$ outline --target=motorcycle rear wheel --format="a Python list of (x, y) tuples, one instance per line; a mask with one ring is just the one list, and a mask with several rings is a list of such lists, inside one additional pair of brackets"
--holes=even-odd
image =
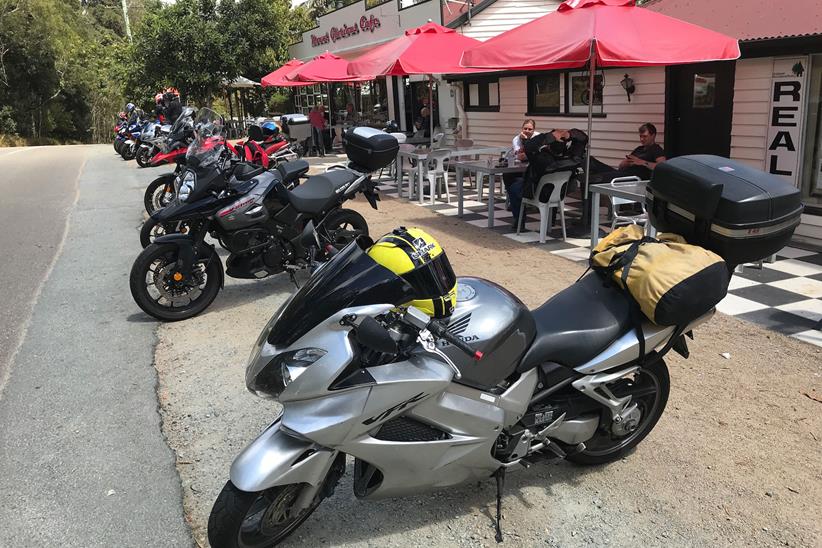
[(174, 174), (170, 173), (159, 177), (151, 182), (147, 187), (144, 196), (144, 206), (148, 214), (152, 215), (154, 212), (167, 206), (176, 198), (176, 194), (174, 186)]
[(323, 224), (329, 242), (339, 250), (361, 235), (369, 236), (369, 230), (367, 222), (358, 212), (347, 209), (340, 209), (329, 214)]
[(301, 511), (295, 516), (288, 516), (289, 510), (307, 484), (293, 484), (278, 486), (259, 492), (246, 492), (239, 489), (229, 480), (214, 503), (208, 522), (208, 539), (212, 548), (261, 548), (275, 546), (283, 541), (299, 527), (316, 509), (324, 499), (331, 496), (337, 483), (345, 470), (345, 454), (339, 454), (328, 475), (309, 506)]
[(662, 415), (668, 399), (670, 388), (669, 374), (664, 361), (660, 360), (655, 363), (639, 370), (633, 379), (619, 381), (610, 386), (615, 396), (622, 397), (628, 394), (632, 395), (632, 403), (636, 403), (641, 412), (639, 423), (634, 431), (624, 436), (618, 436), (612, 433), (610, 427), (600, 427), (592, 438), (586, 442), (586, 449), (581, 452), (568, 455), (567, 460), (584, 465), (595, 465), (608, 463), (621, 458), (643, 440), (653, 429)]
[[(195, 316), (207, 308), (216, 297), (220, 289), (222, 263), (214, 250), (208, 258), (198, 260), (191, 267), (191, 280), (173, 281), (174, 266), (178, 258), (178, 246), (171, 244), (153, 244), (142, 251), (133, 264), (130, 275), (130, 290), (135, 301), (144, 312), (162, 321), (178, 321)], [(151, 288), (160, 296), (152, 295)]]

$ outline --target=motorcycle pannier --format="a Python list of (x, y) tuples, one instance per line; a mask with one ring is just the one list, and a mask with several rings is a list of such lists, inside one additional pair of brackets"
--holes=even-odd
[(382, 131), (368, 127), (356, 127), (344, 132), (342, 139), (344, 148), (349, 160), (364, 170), (371, 172), (387, 167), (395, 159), (399, 149), (399, 145), (396, 138)]
[(682, 235), (689, 243), (707, 248), (717, 253), (732, 265), (761, 260), (777, 252), (787, 244), (800, 220), (802, 209), (799, 190), (778, 177), (725, 158), (707, 155), (695, 155), (675, 158), (657, 165), (647, 189), (647, 207), (651, 221), (658, 230)]
[(610, 277), (621, 287), (628, 292), (648, 319), (660, 326), (684, 326), (709, 311), (726, 296), (730, 275), (726, 264), (721, 257), (710, 251), (697, 246), (687, 244), (681, 236), (668, 233), (658, 234), (657, 239), (644, 237), (643, 228), (637, 225), (630, 225), (616, 230), (601, 240), (591, 253), (590, 264), (592, 269)]

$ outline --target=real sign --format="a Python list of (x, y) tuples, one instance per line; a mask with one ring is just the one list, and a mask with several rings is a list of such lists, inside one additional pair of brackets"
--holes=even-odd
[(802, 146), (802, 125), (804, 118), (804, 105), (806, 80), (805, 73), (808, 62), (808, 57), (774, 58), (771, 86), (771, 100), (769, 112), (769, 126), (767, 140), (766, 168), (768, 172), (781, 176), (796, 186), (800, 185), (798, 179)]

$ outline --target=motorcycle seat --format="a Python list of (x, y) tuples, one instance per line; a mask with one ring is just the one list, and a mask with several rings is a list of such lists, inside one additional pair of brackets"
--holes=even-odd
[(320, 213), (329, 207), (336, 198), (336, 191), (357, 179), (357, 175), (341, 169), (310, 177), (306, 182), (289, 192), (289, 201), (297, 211), (313, 215)]
[(560, 292), (532, 312), (536, 326), (536, 335), (533, 343), (521, 361), (517, 371), (524, 372), (546, 362), (555, 362), (572, 368), (584, 364), (601, 352), (615, 340), (634, 328), (629, 298), (622, 290), (611, 283), (606, 283), (597, 273), (590, 273), (581, 280)]
[(295, 181), (307, 172), (309, 168), (308, 162), (304, 160), (295, 160), (287, 162), (281, 163), (277, 166), (277, 169), (281, 175), (284, 183), (290, 183)]

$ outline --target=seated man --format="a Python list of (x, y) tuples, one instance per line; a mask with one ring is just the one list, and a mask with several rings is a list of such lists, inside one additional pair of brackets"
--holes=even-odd
[(592, 157), (591, 162), (591, 175), (590, 180), (592, 184), (606, 183), (617, 177), (636, 176), (643, 180), (649, 179), (656, 164), (666, 161), (665, 150), (655, 142), (657, 131), (655, 126), (651, 123), (644, 123), (639, 128), (639, 138), (641, 145), (635, 149), (622, 160), (616, 170)]
[(414, 124), (418, 134), (423, 134), (419, 136), (430, 137), (430, 112), (427, 107), (423, 107), (420, 111), (420, 116), (416, 119)]

